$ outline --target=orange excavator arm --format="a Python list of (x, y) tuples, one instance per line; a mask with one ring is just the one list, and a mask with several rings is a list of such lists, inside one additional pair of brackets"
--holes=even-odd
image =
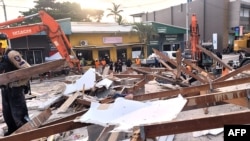
[(193, 13), (191, 19), (190, 32), (190, 36), (191, 34), (190, 38), (192, 53), (192, 59), (195, 60), (200, 60), (200, 55), (199, 51), (200, 52), (197, 46), (199, 43), (199, 27), (197, 21), (196, 15), (194, 14)]
[[(65, 34), (58, 23), (49, 15), (44, 11), (39, 11), (39, 13), (28, 16), (19, 17), (19, 18), (12, 20), (0, 23), (0, 32), (7, 34), (8, 38), (11, 39), (17, 38), (29, 35), (32, 35), (43, 31), (47, 34), (54, 46), (55, 46), (62, 57), (65, 58), (71, 68), (77, 68), (80, 72), (80, 62), (72, 50), (72, 47), (67, 38)], [(42, 22), (37, 24), (28, 25), (24, 25), (13, 27), (7, 27), (8, 25), (19, 22), (25, 21), (26, 19), (34, 17), (35, 16), (39, 16)], [(71, 50), (75, 58), (71, 58), (70, 55)]]

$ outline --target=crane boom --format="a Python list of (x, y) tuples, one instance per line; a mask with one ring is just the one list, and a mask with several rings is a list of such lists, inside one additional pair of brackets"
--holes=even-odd
[[(42, 10), (37, 13), (29, 16), (25, 16), (19, 17), (15, 19), (0, 23), (0, 32), (7, 34), (8, 38), (11, 39), (18, 38), (24, 36), (32, 35), (43, 31), (46, 32), (47, 36), (48, 36), (52, 43), (57, 49), (60, 54), (68, 63), (70, 68), (77, 68), (80, 72), (80, 62), (72, 50), (72, 47), (67, 38), (65, 34), (58, 23), (48, 14), (44, 11), (43, 12)], [(35, 16), (39, 16), (42, 22), (40, 23), (29, 25), (24, 25), (13, 27), (6, 27), (9, 25), (14, 23), (21, 22), (25, 21), (26, 19), (34, 17)], [(70, 58), (71, 51), (73, 52), (74, 58)]]

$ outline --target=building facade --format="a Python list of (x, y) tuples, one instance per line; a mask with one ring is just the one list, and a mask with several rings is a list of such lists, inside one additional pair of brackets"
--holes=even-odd
[[(249, 16), (250, 2), (239, 0), (195, 0), (186, 4), (182, 4), (164, 9), (147, 13), (141, 14), (142, 21), (152, 21), (183, 27), (189, 28), (190, 23), (192, 14), (196, 14), (199, 26), (200, 38), (201, 42), (216, 41), (217, 46), (217, 50), (223, 52), (221, 51), (229, 46), (227, 45), (233, 45), (233, 40), (237, 38), (235, 35), (235, 31), (233, 27), (244, 26), (244, 33), (249, 32)], [(213, 39), (213, 34), (217, 35), (217, 39)]]
[(120, 59), (125, 62), (128, 59), (134, 59), (140, 55), (144, 55), (145, 51), (146, 51), (144, 43), (140, 43), (138, 35), (132, 31), (132, 26), (119, 25), (115, 23), (97, 23), (75, 22), (71, 22), (72, 29), (72, 33), (70, 36), (70, 41), (73, 47), (74, 52), (79, 59), (85, 58), (83, 59), (90, 63), (95, 60), (99, 60), (103, 59), (106, 55), (109, 56), (112, 61), (116, 61)]

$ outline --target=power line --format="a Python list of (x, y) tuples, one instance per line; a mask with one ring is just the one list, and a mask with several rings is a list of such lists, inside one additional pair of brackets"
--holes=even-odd
[[(25, 8), (30, 9), (32, 7), (27, 7), (19, 6), (7, 5), (5, 5), (7, 7), (22, 8)], [(1, 5), (0, 6), (5, 6), (3, 5)]]
[[(167, 1), (165, 0), (158, 0), (160, 1), (156, 1), (142, 4), (135, 4), (134, 0), (132, 5), (131, 3), (131, 6), (122, 6), (122, 8), (126, 8), (125, 9), (138, 7), (149, 6), (150, 5), (162, 3)], [(170, 5), (168, 6), (173, 6), (171, 5)]]

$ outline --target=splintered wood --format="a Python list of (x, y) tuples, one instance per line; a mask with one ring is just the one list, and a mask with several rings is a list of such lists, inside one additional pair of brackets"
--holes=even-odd
[(13, 133), (14, 134), (26, 131), (29, 131), (33, 129), (36, 129), (42, 125), (52, 114), (50, 109), (48, 109), (44, 111), (37, 116), (32, 119), (32, 120), (25, 124)]
[(62, 113), (66, 112), (68, 108), (76, 99), (81, 93), (79, 92), (74, 93), (73, 95), (68, 97), (68, 98), (61, 106), (57, 111), (56, 113)]

